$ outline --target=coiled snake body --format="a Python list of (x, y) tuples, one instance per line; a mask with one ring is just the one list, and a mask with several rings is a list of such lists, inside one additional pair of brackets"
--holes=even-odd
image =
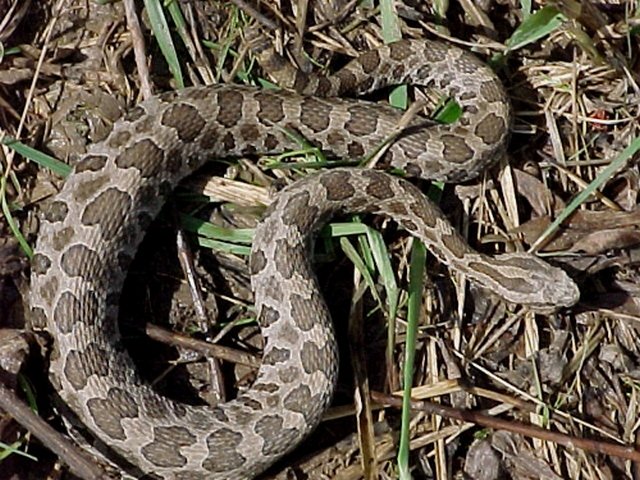
[(491, 258), (474, 252), (447, 222), (442, 213), (407, 182), (378, 171), (340, 168), (304, 178), (281, 191), (256, 232), (250, 264), (257, 311), (265, 342), (263, 362), (254, 384), (232, 401), (213, 408), (182, 405), (157, 395), (137, 374), (128, 354), (121, 347), (117, 328), (118, 300), (128, 266), (145, 230), (176, 183), (211, 158), (276, 152), (298, 147), (284, 131), (296, 131), (334, 157), (360, 157), (378, 146), (398, 125), (401, 113), (386, 107), (355, 100), (323, 99), (310, 94), (337, 95), (347, 92), (364, 93), (389, 84), (406, 83), (433, 85), (456, 98), (465, 113), (454, 126), (428, 126), (423, 117), (413, 121), (389, 150), (384, 161), (409, 175), (457, 181), (475, 176), (503, 150), (510, 121), (509, 105), (499, 81), (479, 59), (454, 47), (431, 41), (403, 41), (365, 53), (332, 77), (308, 82), (299, 95), (237, 86), (198, 87), (162, 94), (141, 103), (115, 124), (107, 139), (92, 146), (45, 211), (32, 268), (31, 306), (35, 323), (45, 324), (55, 341), (50, 375), (62, 398), (95, 435), (144, 472), (171, 479), (241, 479), (254, 477), (299, 443), (318, 423), (331, 398), (336, 377), (336, 348), (329, 315), (310, 266), (307, 239), (329, 216), (339, 212), (371, 212), (389, 216), (426, 244), (437, 258), (508, 300), (548, 312), (576, 302), (578, 289), (565, 273), (528, 254), (510, 254)]

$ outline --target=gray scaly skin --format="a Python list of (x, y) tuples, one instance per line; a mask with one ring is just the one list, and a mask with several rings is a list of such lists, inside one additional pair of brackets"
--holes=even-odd
[(404, 83), (433, 85), (457, 99), (465, 113), (454, 126), (433, 126), (419, 117), (389, 149), (384, 163), (404, 170), (407, 175), (451, 181), (472, 178), (488, 166), (504, 148), (510, 121), (510, 107), (501, 85), (491, 70), (468, 52), (432, 41), (404, 41), (367, 52), (329, 79), (306, 80), (299, 86), (303, 94), (267, 91), (238, 86), (197, 87), (159, 95), (131, 109), (104, 141), (93, 145), (45, 211), (32, 266), (31, 308), (35, 323), (46, 326), (54, 341), (50, 375), (61, 397), (95, 435), (144, 472), (168, 479), (246, 479), (257, 475), (297, 445), (317, 425), (333, 394), (337, 365), (335, 341), (329, 315), (310, 266), (307, 238), (331, 215), (341, 212), (370, 212), (387, 215), (425, 243), (437, 258), (506, 299), (546, 312), (575, 304), (579, 291), (565, 273), (528, 254), (511, 254), (490, 258), (472, 251), (439, 211), (411, 184), (380, 172), (360, 169), (336, 169), (305, 178), (280, 192), (257, 229), (250, 264), (259, 320), (265, 339), (264, 360), (254, 384), (235, 399), (214, 408), (182, 405), (157, 395), (137, 374), (130, 358), (120, 345), (117, 324), (118, 302), (126, 272), (145, 230), (177, 183), (210, 158), (281, 152), (298, 147), (283, 131), (293, 129), (334, 157), (359, 157), (377, 147), (399, 123), (400, 113), (393, 109), (360, 101), (309, 96), (368, 92), (389, 84)]

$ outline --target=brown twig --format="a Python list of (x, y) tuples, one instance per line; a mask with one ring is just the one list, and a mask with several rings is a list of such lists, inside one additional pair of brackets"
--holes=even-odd
[[(176, 238), (178, 257), (179, 261), (188, 285), (197, 319), (198, 328), (207, 335), (206, 340), (210, 339), (208, 330), (209, 322), (202, 294), (202, 288), (193, 261), (193, 255), (182, 229), (178, 228)], [(219, 359), (215, 357), (210, 356), (206, 358), (210, 368), (210, 383), (216, 387), (212, 390), (217, 393), (217, 399), (221, 402), (226, 399), (226, 391)], [(218, 308), (214, 295), (213, 300), (214, 308), (212, 314), (215, 319), (218, 315)], [(185, 353), (189, 355), (189, 351), (182, 351), (180, 357), (184, 358)]]
[[(176, 236), (176, 243), (179, 261), (186, 280), (188, 285), (197, 319), (198, 327), (202, 332), (207, 332), (209, 321), (207, 316), (206, 309), (202, 293), (202, 288), (200, 284), (199, 278), (196, 272), (193, 260), (193, 255), (188, 243), (182, 230), (178, 228)], [(212, 315), (217, 316), (217, 303)], [(213, 298), (215, 303), (215, 296)]]
[[(640, 451), (632, 446), (625, 446), (599, 440), (592, 440), (563, 434), (515, 421), (504, 420), (473, 411), (454, 408), (425, 401), (411, 401), (411, 409), (479, 425), (484, 427), (507, 431), (552, 442), (571, 448), (579, 448), (587, 451), (619, 457), (636, 462), (640, 462)], [(402, 400), (395, 396), (372, 391), (371, 396), (376, 402), (383, 403), (398, 408), (402, 408)]]
[(144, 39), (138, 17), (136, 13), (134, 0), (124, 0), (123, 4), (125, 8), (127, 23), (128, 28), (131, 34), (135, 60), (139, 79), (141, 83), (140, 86), (143, 98), (146, 99), (153, 95), (153, 90), (147, 65), (146, 52)]
[(107, 480), (111, 478), (94, 462), (89, 459), (81, 450), (55, 430), (36, 414), (20, 399), (11, 391), (0, 383), (0, 408), (12, 416), (14, 420), (20, 424), (34, 435), (46, 446), (68, 465), (70, 470), (76, 475), (87, 480)]
[(262, 14), (256, 9), (251, 5), (243, 0), (231, 0), (231, 2), (269, 30), (274, 30), (277, 28), (277, 24)]
[(178, 346), (196, 351), (206, 355), (210, 355), (223, 360), (258, 368), (261, 363), (261, 359), (254, 355), (231, 348), (202, 341), (177, 333), (169, 331), (152, 324), (147, 324), (145, 328), (146, 334), (151, 338), (163, 343)]

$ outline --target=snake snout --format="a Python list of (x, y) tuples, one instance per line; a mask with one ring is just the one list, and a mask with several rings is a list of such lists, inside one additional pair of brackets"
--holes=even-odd
[(556, 297), (556, 302), (559, 308), (574, 306), (579, 300), (580, 296), (580, 291), (576, 283), (563, 271), (562, 272), (564, 279), (548, 286), (551, 294)]
[(564, 308), (570, 307), (574, 305), (579, 301), (580, 295), (580, 291), (576, 283), (560, 268), (548, 266), (548, 268), (553, 270), (554, 275), (549, 277), (542, 286), (542, 290), (541, 294), (542, 302), (529, 305), (531, 309), (538, 313), (545, 314), (549, 314), (554, 313)]
[(507, 301), (518, 304), (525, 305), (533, 311), (543, 314), (553, 313), (563, 308), (570, 307), (578, 302), (580, 295), (578, 287), (565, 271), (558, 267), (553, 266), (542, 259), (529, 253), (519, 252), (499, 255), (493, 258), (494, 262), (509, 271), (512, 281), (510, 285), (501, 285), (504, 297)]

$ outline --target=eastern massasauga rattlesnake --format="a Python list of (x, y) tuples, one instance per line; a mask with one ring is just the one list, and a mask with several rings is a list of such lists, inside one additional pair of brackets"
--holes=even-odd
[(95, 435), (144, 472), (171, 479), (245, 479), (255, 476), (297, 445), (319, 422), (333, 395), (338, 357), (330, 318), (309, 263), (308, 237), (334, 213), (367, 212), (388, 216), (422, 241), (439, 260), (507, 300), (547, 312), (575, 304), (580, 292), (563, 271), (527, 254), (505, 254), (493, 258), (474, 252), (421, 191), (405, 181), (376, 170), (337, 168), (301, 179), (279, 193), (256, 231), (250, 263), (257, 312), (265, 342), (263, 362), (253, 385), (234, 400), (216, 407), (186, 406), (159, 396), (138, 375), (128, 354), (121, 347), (117, 326), (119, 296), (128, 266), (146, 229), (178, 181), (212, 158), (282, 152), (299, 146), (285, 132), (296, 131), (332, 157), (357, 158), (376, 148), (397, 128), (402, 114), (392, 108), (362, 101), (333, 98), (347, 93), (364, 94), (388, 85), (403, 83), (433, 86), (456, 98), (465, 113), (454, 126), (434, 126), (421, 117), (413, 120), (386, 153), (385, 163), (404, 171), (407, 175), (456, 182), (474, 177), (503, 152), (511, 119), (509, 102), (496, 75), (476, 57), (457, 48), (433, 41), (402, 41), (365, 53), (331, 77), (299, 82), (299, 94), (228, 85), (189, 88), (159, 95), (131, 109), (104, 141), (93, 145), (45, 211), (33, 263), (31, 304), (36, 323), (46, 324), (55, 345), (50, 374), (61, 397)]

